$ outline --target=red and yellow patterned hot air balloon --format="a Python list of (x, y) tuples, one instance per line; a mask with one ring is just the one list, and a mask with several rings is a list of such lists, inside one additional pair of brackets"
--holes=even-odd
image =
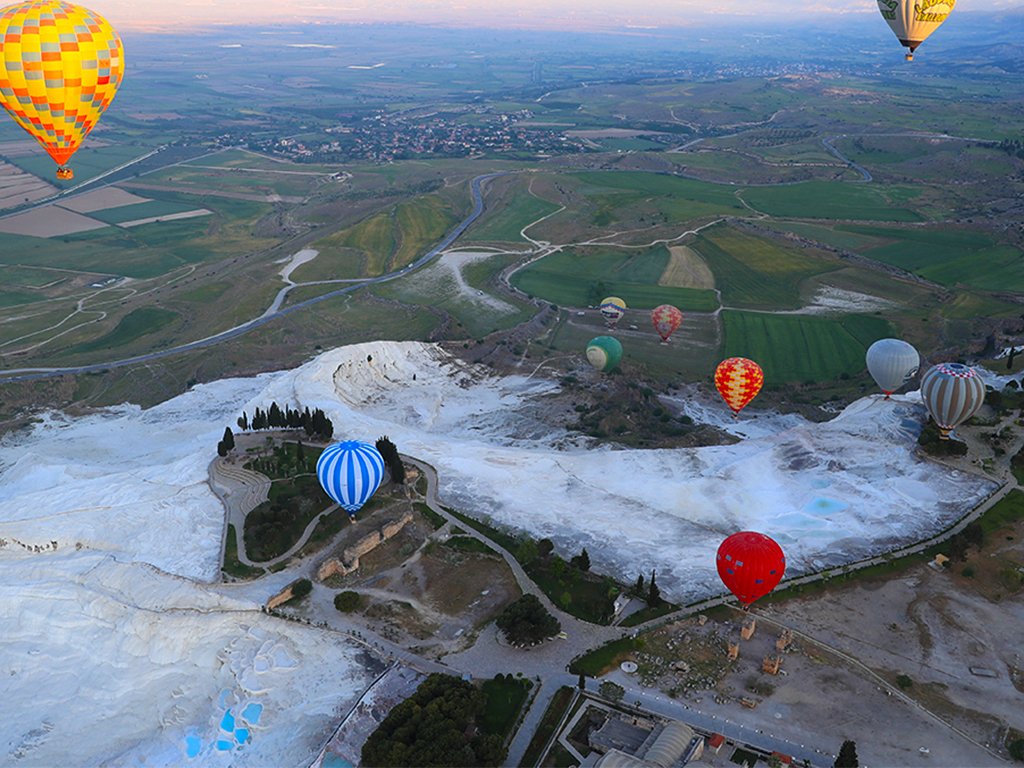
[(722, 361), (716, 369), (714, 379), (717, 390), (732, 411), (735, 419), (738, 414), (761, 390), (764, 380), (764, 375), (760, 365), (748, 359), (739, 357), (733, 357)]
[(782, 578), (786, 565), (784, 553), (778, 543), (765, 534), (749, 531), (743, 531), (731, 535), (724, 540), (717, 551), (716, 564), (721, 580), (745, 607), (772, 591)]
[(32, 0), (0, 9), (0, 102), (17, 123), (38, 141), (58, 165), (57, 178), (70, 179), (74, 173), (65, 165), (89, 133), (112, 100), (122, 80), (124, 68), (123, 47), (119, 36), (105, 19), (87, 9), (58, 0)]
[(651, 317), (653, 326), (660, 336), (663, 343), (667, 343), (671, 335), (677, 330), (681, 323), (683, 318), (682, 312), (676, 307), (665, 304), (657, 307), (652, 311)]

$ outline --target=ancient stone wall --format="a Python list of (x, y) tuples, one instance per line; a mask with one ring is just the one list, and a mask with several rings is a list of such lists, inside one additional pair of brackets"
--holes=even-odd
[(358, 570), (360, 558), (373, 550), (389, 539), (395, 536), (414, 518), (411, 510), (407, 510), (399, 519), (388, 523), (364, 536), (343, 551), (341, 558), (332, 558), (324, 562), (317, 571), (317, 580), (323, 581), (333, 575), (347, 575)]

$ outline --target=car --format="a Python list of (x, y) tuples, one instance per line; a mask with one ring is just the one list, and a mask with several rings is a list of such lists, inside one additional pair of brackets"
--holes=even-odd
[(583, 311), (577, 311), (576, 314), (578, 316), (585, 316), (585, 312)]

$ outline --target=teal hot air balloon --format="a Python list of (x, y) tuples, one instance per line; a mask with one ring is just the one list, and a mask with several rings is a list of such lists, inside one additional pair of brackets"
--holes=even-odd
[(941, 439), (948, 440), (951, 431), (974, 415), (984, 403), (985, 388), (981, 377), (974, 368), (958, 363), (939, 363), (928, 370), (921, 379), (921, 394), (927, 408), (939, 428)]
[(606, 372), (614, 369), (621, 360), (623, 352), (622, 345), (616, 338), (609, 336), (599, 336), (591, 340), (586, 347), (586, 355), (589, 363), (599, 371)]
[(868, 371), (889, 400), (890, 395), (917, 374), (920, 363), (920, 356), (916, 349), (908, 343), (899, 339), (888, 338), (875, 341), (867, 350), (866, 361)]

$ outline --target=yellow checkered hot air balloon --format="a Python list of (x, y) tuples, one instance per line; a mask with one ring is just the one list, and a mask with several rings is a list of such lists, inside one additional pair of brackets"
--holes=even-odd
[(57, 0), (31, 0), (0, 9), (0, 102), (17, 123), (37, 140), (58, 165), (57, 178), (69, 179), (74, 176), (66, 164), (113, 99), (123, 77), (124, 63), (122, 42), (110, 24), (99, 15), (85, 8)]

